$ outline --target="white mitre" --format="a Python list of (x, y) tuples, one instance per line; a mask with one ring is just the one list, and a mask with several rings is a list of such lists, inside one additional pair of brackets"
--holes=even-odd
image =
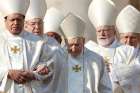
[(24, 15), (25, 15), (30, 3), (30, 0), (3, 0), (0, 4), (0, 8), (1, 6), (0, 10), (2, 14), (3, 17), (7, 16), (14, 13), (18, 13)]
[(30, 20), (36, 18), (44, 19), (45, 14), (47, 9), (47, 5), (45, 0), (30, 0), (30, 4), (28, 10), (26, 14), (25, 20)]
[(61, 28), (63, 31), (66, 39), (67, 38), (68, 39), (69, 38), (84, 37), (85, 26), (85, 22), (78, 16), (75, 15), (71, 13), (69, 13), (66, 17), (61, 24)]
[(120, 34), (121, 33), (128, 33), (126, 32), (140, 33), (140, 14), (139, 10), (138, 10), (134, 7), (131, 5), (129, 5), (125, 7), (120, 13), (117, 18), (116, 23), (117, 28)]
[(61, 11), (60, 11), (54, 7), (52, 7), (48, 9), (44, 18), (44, 33), (50, 32), (54, 32), (60, 35), (61, 37), (62, 34), (62, 30), (61, 32), (60, 25), (63, 20), (64, 20), (64, 16)]
[(105, 25), (110, 26), (116, 25), (115, 24), (115, 23), (117, 15), (117, 9), (113, 1), (109, 0), (93, 0), (90, 5), (88, 11), (88, 16), (91, 22), (94, 26), (96, 28), (97, 28), (101, 26), (107, 26)]

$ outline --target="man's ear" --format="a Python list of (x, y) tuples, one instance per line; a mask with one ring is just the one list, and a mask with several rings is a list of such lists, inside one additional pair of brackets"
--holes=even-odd
[(83, 44), (85, 44), (85, 38), (83, 38)]
[(138, 33), (139, 43), (140, 41), (140, 33)]
[(66, 45), (68, 46), (68, 39), (64, 38), (65, 44)]
[(24, 24), (24, 29), (27, 29), (27, 21), (25, 21)]

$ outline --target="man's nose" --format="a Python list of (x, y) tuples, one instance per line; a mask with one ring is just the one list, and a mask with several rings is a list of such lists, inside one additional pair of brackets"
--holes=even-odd
[(18, 24), (18, 20), (14, 20), (14, 24)]
[(72, 47), (73, 52), (74, 51), (76, 50), (76, 46), (74, 44)]
[(101, 36), (105, 36), (105, 32), (103, 31), (101, 31), (100, 34)]
[(126, 38), (128, 39), (126, 40), (129, 45), (131, 40), (130, 38)]
[(39, 26), (38, 24), (37, 24), (35, 24), (35, 28), (37, 28), (38, 30)]
[(127, 38), (126, 43), (126, 44), (131, 45), (132, 43), (132, 42), (131, 38)]

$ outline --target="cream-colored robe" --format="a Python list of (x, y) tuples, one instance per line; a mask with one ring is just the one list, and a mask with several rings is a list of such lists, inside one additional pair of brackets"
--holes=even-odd
[(98, 54), (104, 58), (105, 61), (106, 59), (106, 58), (110, 60), (115, 54), (116, 48), (120, 46), (121, 44), (116, 40), (109, 46), (108, 47), (104, 47), (95, 43), (96, 42), (89, 40), (91, 41), (88, 41), (85, 45), (85, 47), (92, 51), (96, 52)]
[[(76, 59), (77, 61), (85, 63), (83, 65), (84, 72), (83, 73), (83, 92), (81, 93), (112, 93), (112, 88), (111, 81), (110, 81), (108, 73), (107, 73), (105, 68), (104, 65), (102, 57), (91, 51), (87, 49), (85, 49), (83, 54)], [(69, 69), (69, 64), (68, 62), (70, 61), (68, 61), (63, 64), (63, 69), (60, 76), (59, 85), (57, 89), (57, 92), (55, 93), (70, 93), (68, 92), (69, 90), (68, 77), (69, 72), (68, 67)], [(67, 56), (67, 60), (69, 60), (70, 56), (71, 55)], [(75, 85), (73, 85), (73, 88), (78, 87)], [(76, 89), (79, 90), (82, 88), (80, 87), (78, 88)], [(72, 77), (75, 78), (79, 78), (80, 80), (80, 77)]]
[(121, 93), (140, 93), (140, 49), (132, 48), (134, 47), (129, 46), (125, 45), (127, 46), (121, 46), (117, 48), (115, 56), (114, 55), (114, 59), (113, 62), (114, 60), (113, 74), (115, 81), (118, 81), (120, 85), (120, 86), (123, 90), (123, 92)]
[[(35, 72), (34, 71), (35, 76), (40, 80), (34, 80), (30, 82), (23, 85), (21, 84), (16, 84), (14, 81), (7, 78), (8, 70), (10, 69), (33, 70), (36, 66), (41, 64), (42, 65), (48, 65), (48, 66), (55, 61), (56, 61), (56, 49), (59, 49), (57, 48), (52, 48), (42, 41), (39, 37), (35, 36), (30, 33), (23, 31), (22, 32), (19, 36), (16, 36), (16, 37), (12, 35), (7, 31), (5, 31), (5, 33), (0, 36), (1, 37), (0, 40), (1, 44), (0, 45), (0, 81), (0, 92), (11, 93), (43, 93), (41, 92), (45, 89), (44, 88), (43, 86), (47, 86), (46, 85), (43, 80), (49, 77), (49, 75), (40, 75)], [(13, 58), (9, 55), (9, 51), (8, 49), (9, 45), (8, 43), (10, 38), (13, 39), (19, 38), (22, 42), (22, 50), (21, 54), (22, 54), (21, 60), (19, 60), (19, 62), (11, 62), (11, 58)], [(19, 63), (20, 61), (22, 63)]]
[[(104, 47), (100, 45), (99, 45), (94, 42), (90, 40), (91, 41), (88, 41), (85, 45), (85, 47), (92, 51), (96, 52), (98, 54), (104, 58), (104, 61), (111, 64), (113, 63), (112, 58), (114, 57), (116, 50), (116, 48), (120, 46), (121, 44), (116, 40), (109, 46), (108, 47)], [(116, 86), (117, 86), (114, 82), (114, 80), (112, 74), (112, 65), (111, 66), (111, 72), (109, 72), (109, 75), (112, 82), (113, 87), (113, 91)]]

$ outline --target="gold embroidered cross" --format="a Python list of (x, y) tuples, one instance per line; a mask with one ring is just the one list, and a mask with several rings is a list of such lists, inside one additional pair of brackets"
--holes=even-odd
[(74, 65), (76, 66), (72, 67), (73, 71), (77, 72), (81, 71), (81, 66), (79, 65)]
[(17, 48), (17, 46), (13, 46), (15, 47), (11, 47), (11, 51), (15, 54), (18, 54), (16, 53), (20, 51), (20, 48)]
[(106, 57), (108, 56), (104, 57), (104, 60), (105, 64), (108, 64), (110, 59), (110, 57)]

